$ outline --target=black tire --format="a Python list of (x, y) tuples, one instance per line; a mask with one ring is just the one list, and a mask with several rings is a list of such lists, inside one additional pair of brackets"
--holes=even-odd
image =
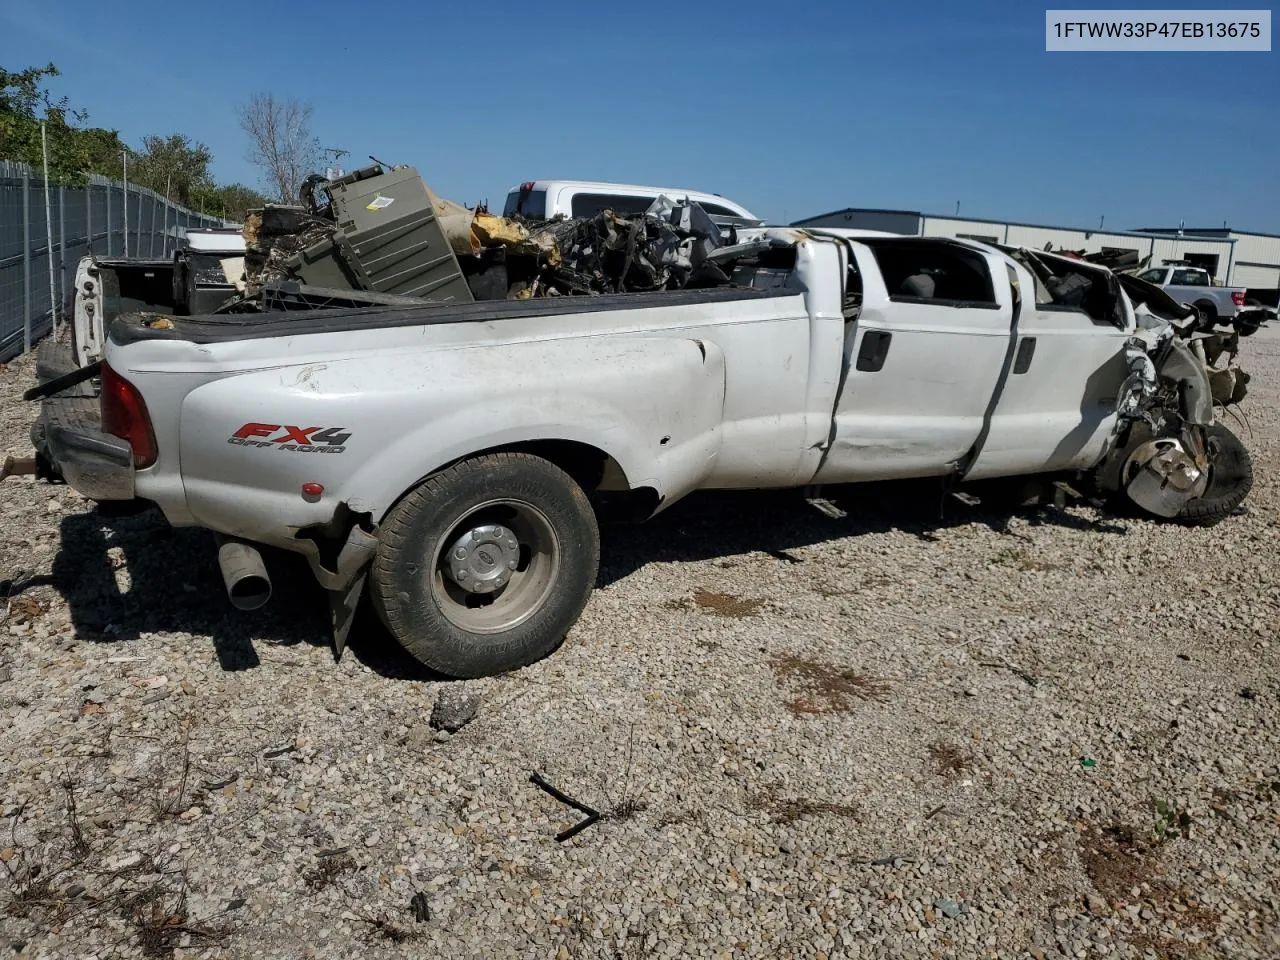
[(1250, 456), (1246, 447), (1231, 431), (1221, 424), (1215, 424), (1205, 429), (1210, 456), (1210, 475), (1205, 494), (1187, 504), (1178, 518), (1189, 524), (1206, 527), (1215, 525), (1233, 513), (1243, 502), (1251, 490), (1253, 483), (1253, 470)]
[(1251, 336), (1258, 331), (1261, 325), (1260, 321), (1249, 319), (1242, 319), (1238, 316), (1233, 322), (1234, 327), (1241, 337), (1246, 337)]
[(47, 441), (45, 425), (43, 417), (38, 417), (31, 425), (29, 434), (36, 459), (37, 477), (53, 484), (64, 484), (64, 479), (53, 461)]
[(1198, 326), (1202, 331), (1209, 332), (1213, 330), (1217, 324), (1218, 316), (1216, 306), (1210, 301), (1203, 300), (1197, 302), (1193, 305), (1199, 315)]
[(49, 337), (38, 344), (36, 352), (36, 379), (38, 384), (43, 384), (57, 378), (74, 372), (77, 368), (71, 345), (54, 341), (53, 337)]
[[(584, 492), (572, 478), (549, 461), (523, 453), (496, 453), (465, 460), (426, 480), (394, 506), (381, 526), (380, 541), (370, 572), (370, 590), (376, 611), (391, 634), (411, 656), (435, 671), (454, 677), (481, 677), (522, 667), (553, 653), (580, 615), (594, 585), (599, 565), (599, 535), (596, 517)], [(501, 575), (505, 585), (486, 594), (469, 593), (449, 570), (474, 570), (480, 570), (470, 580)], [(515, 552), (501, 552), (519, 541)], [(460, 550), (470, 558), (456, 561)], [(506, 564), (519, 564), (508, 574)]]

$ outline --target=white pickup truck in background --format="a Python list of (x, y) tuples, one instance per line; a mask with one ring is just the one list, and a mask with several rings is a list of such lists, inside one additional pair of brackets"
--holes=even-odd
[(678, 202), (695, 202), (717, 223), (741, 226), (762, 225), (762, 221), (744, 207), (717, 194), (681, 188), (670, 188), (606, 182), (555, 180), (531, 180), (512, 188), (507, 194), (503, 214), (508, 217), (518, 215), (535, 219), (552, 219), (559, 216), (574, 218), (594, 217), (605, 209), (624, 215), (642, 214), (660, 197), (667, 197)]
[(1079, 260), (961, 240), (762, 228), (710, 253), (690, 277), (725, 276), (717, 286), (613, 294), (193, 317), (129, 314), (113, 321), (99, 370), (100, 400), (47, 390), (41, 417), (51, 456), (68, 483), (93, 500), (150, 500), (174, 525), (212, 529), (229, 596), (245, 609), (268, 601), (270, 587), (259, 544), (302, 553), (331, 599), (336, 651), (341, 652), (356, 604), (366, 589), (387, 629), (413, 656), (445, 674), (474, 676), (512, 669), (551, 653), (581, 612), (596, 580), (600, 540), (591, 495), (613, 491), (646, 516), (699, 489), (791, 487), (915, 477), (960, 481), (1029, 474), (1073, 476), (1158, 516), (1213, 524), (1239, 507), (1253, 482), (1248, 452), (1215, 415), (1215, 399), (1240, 399), (1244, 379), (1209, 362), (1232, 353), (1224, 336), (1186, 338), (1185, 311), (1152, 286)]
[(1230, 325), (1246, 304), (1246, 288), (1240, 287), (1214, 286), (1208, 270), (1187, 264), (1167, 264), (1147, 269), (1137, 274), (1138, 278), (1162, 288), (1176, 301), (1191, 307), (1197, 312), (1201, 329), (1208, 330), (1219, 324)]

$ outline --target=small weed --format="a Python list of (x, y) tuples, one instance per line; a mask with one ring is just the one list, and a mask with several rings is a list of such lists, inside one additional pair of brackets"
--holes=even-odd
[(928, 752), (937, 773), (941, 776), (948, 778), (953, 778), (970, 769), (972, 764), (972, 757), (953, 745), (939, 742), (932, 745), (928, 748)]
[(797, 715), (831, 713), (843, 713), (851, 711), (854, 700), (886, 700), (891, 687), (886, 682), (849, 669), (843, 669), (792, 655), (783, 655), (774, 658), (771, 663), (776, 675), (797, 685), (801, 694), (789, 703), (790, 711)]
[(74, 787), (74, 782), (68, 777), (62, 784), (65, 794), (67, 815), (71, 840), (71, 849), (73, 856), (77, 859), (84, 859), (90, 852), (90, 847), (85, 838), (78, 819)]
[(1157, 843), (1162, 843), (1177, 837), (1189, 838), (1191, 828), (1193, 824), (1193, 818), (1184, 810), (1179, 811), (1171, 804), (1163, 800), (1157, 800), (1154, 804), (1154, 831)]
[(621, 801), (604, 814), (605, 819), (617, 821), (625, 821), (633, 818), (648, 808), (648, 803), (637, 799), (631, 795), (634, 749), (635, 724), (632, 724), (629, 733), (627, 754), (623, 778), (623, 796)]
[(60, 908), (65, 905), (64, 899), (58, 896), (51, 881), (38, 864), (34, 864), (27, 868), (16, 871), (10, 871), (13, 882), (9, 900), (6, 906), (6, 913), (15, 918), (28, 918), (39, 908)]
[(185, 889), (179, 891), (171, 905), (165, 905), (163, 894), (156, 887), (134, 900), (130, 910), (132, 921), (137, 929), (139, 945), (145, 956), (170, 958), (184, 936), (194, 940), (215, 941), (224, 935), (222, 931), (195, 926), (187, 911)]
[(328, 887), (342, 874), (357, 869), (357, 865), (353, 858), (347, 855), (325, 857), (319, 865), (304, 874), (303, 879), (309, 889), (318, 892)]
[(631, 819), (648, 809), (648, 803), (632, 798), (626, 798), (620, 804), (608, 813), (607, 818), (614, 821), (623, 821)]
[(187, 789), (191, 765), (191, 759), (188, 744), (184, 739), (182, 767), (179, 782), (175, 788), (165, 788), (162, 776), (157, 785), (157, 793), (153, 805), (156, 818), (162, 820), (176, 817), (188, 809), (187, 796)]

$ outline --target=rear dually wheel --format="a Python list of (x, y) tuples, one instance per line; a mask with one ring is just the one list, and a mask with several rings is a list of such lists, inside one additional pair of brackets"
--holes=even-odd
[(581, 613), (595, 581), (599, 560), (599, 535), (595, 515), (585, 493), (566, 473), (545, 459), (522, 453), (496, 453), (462, 461), (423, 482), (393, 507), (382, 525), (381, 540), (369, 577), (375, 607), (388, 630), (410, 655), (432, 669), (457, 677), (485, 676), (525, 666), (552, 653)]

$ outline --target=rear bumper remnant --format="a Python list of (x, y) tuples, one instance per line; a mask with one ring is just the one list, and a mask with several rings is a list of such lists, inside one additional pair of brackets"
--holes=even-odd
[(102, 432), (99, 405), (96, 397), (48, 397), (42, 404), (41, 418), (50, 459), (67, 483), (84, 496), (95, 501), (119, 501), (135, 499), (133, 452), (127, 440)]

